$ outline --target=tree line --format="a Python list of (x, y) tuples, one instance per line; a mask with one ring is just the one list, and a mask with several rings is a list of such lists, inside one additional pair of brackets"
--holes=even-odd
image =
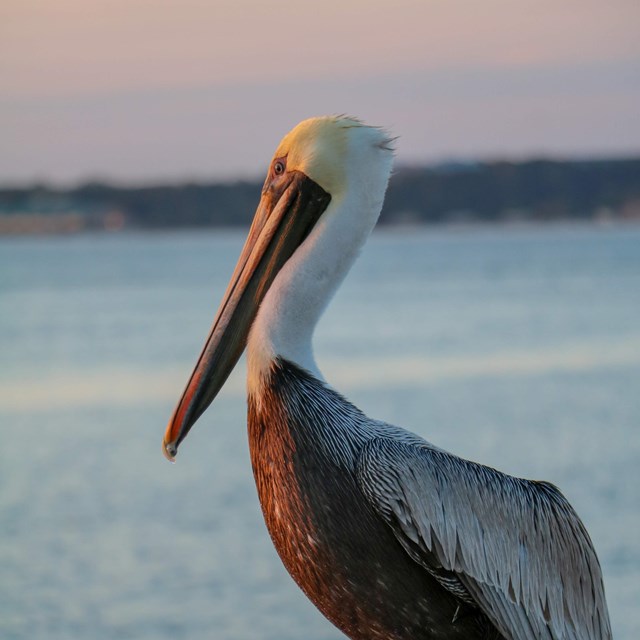
[[(585, 220), (604, 217), (616, 219), (640, 219), (640, 158), (633, 159), (564, 161), (544, 160), (462, 163), (451, 163), (428, 167), (399, 167), (392, 177), (380, 221), (381, 225), (457, 222), (528, 220), (540, 221), (566, 219)], [(143, 229), (222, 226), (231, 227), (249, 225), (260, 194), (261, 182), (243, 182), (125, 187), (99, 183), (88, 183), (74, 188), (64, 189), (43, 185), (18, 188), (0, 188), (0, 216), (58, 216), (74, 214), (84, 228), (101, 228), (115, 222), (120, 227)]]

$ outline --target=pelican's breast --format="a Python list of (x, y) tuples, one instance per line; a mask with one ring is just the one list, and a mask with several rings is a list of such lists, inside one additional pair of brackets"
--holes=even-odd
[(342, 397), (289, 362), (279, 360), (273, 365), (269, 382), (264, 385), (261, 398), (249, 397), (249, 441), (253, 470), (266, 525), (284, 565), (300, 587), (325, 616), (351, 638), (404, 640), (435, 637), (468, 639), (480, 637), (473, 615), (468, 623), (452, 627), (450, 635), (436, 636), (429, 633), (454, 619), (458, 603), (404, 552), (388, 527), (377, 517), (357, 486), (353, 468), (359, 450), (366, 440), (366, 416)]

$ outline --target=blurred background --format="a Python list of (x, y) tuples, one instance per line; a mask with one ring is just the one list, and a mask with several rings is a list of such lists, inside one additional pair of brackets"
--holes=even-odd
[(304, 117), (347, 112), (397, 134), (397, 166), (378, 229), (318, 328), (315, 353), (326, 378), (370, 415), (404, 426), (446, 449), (516, 475), (552, 481), (560, 487), (586, 523), (602, 562), (615, 638), (632, 640), (640, 635), (640, 328), (640, 5), (635, 1), (411, 1), (271, 2), (4, 0), (0, 5), (0, 436), (0, 637), (11, 639), (137, 638), (336, 639), (342, 636), (301, 595), (282, 567), (264, 527), (253, 485), (245, 436), (244, 362), (187, 440), (176, 465), (168, 465), (159, 451), (164, 427), (191, 371), (243, 241), (270, 157), (281, 136)]

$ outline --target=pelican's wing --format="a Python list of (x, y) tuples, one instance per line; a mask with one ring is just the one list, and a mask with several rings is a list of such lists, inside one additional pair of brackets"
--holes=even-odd
[(361, 490), (410, 556), (459, 596), (473, 600), (505, 637), (521, 640), (558, 639), (594, 640), (611, 639), (611, 633), (600, 566), (586, 529), (573, 509), (557, 488), (550, 484), (519, 479), (427, 446), (376, 437), (365, 445), (358, 460), (357, 473)]

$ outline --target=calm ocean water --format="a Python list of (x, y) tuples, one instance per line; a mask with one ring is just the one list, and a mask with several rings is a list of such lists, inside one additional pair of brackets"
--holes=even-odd
[[(0, 638), (39, 640), (135, 639), (330, 640), (342, 637), (301, 595), (280, 564), (261, 519), (246, 449), (243, 363), (184, 444), (176, 465), (167, 464), (159, 449), (165, 424), (190, 372), (240, 248), (243, 234), (195, 233), (0, 240)], [(517, 475), (551, 481), (560, 486), (584, 520), (601, 558), (616, 639), (636, 640), (640, 632), (640, 227), (558, 227), (377, 232), (321, 323), (316, 340), (317, 359), (327, 379), (371, 415), (409, 428), (448, 450)]]

